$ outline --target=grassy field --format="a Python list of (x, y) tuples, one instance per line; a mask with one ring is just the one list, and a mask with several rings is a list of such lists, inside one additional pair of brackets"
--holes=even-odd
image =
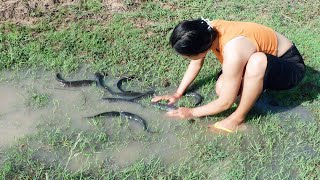
[[(0, 150), (0, 179), (212, 179), (320, 179), (320, 134), (319, 130), (320, 116), (320, 50), (320, 1), (288, 0), (279, 1), (245, 0), (223, 0), (219, 1), (199, 0), (174, 0), (140, 1), (126, 0), (109, 3), (99, 0), (80, 0), (79, 2), (50, 4), (47, 9), (40, 7), (31, 8), (23, 17), (4, 17), (0, 23), (0, 62), (1, 80), (6, 78), (3, 73), (8, 71), (18, 73), (30, 69), (35, 71), (42, 69), (53, 74), (58, 71), (67, 74), (75, 73), (81, 69), (91, 72), (105, 72), (114, 77), (120, 77), (124, 75), (135, 75), (141, 79), (141, 87), (155, 87), (158, 93), (165, 91), (167, 85), (174, 87), (178, 85), (189, 62), (178, 55), (168, 45), (170, 30), (179, 22), (185, 19), (200, 18), (252, 21), (266, 25), (284, 34), (294, 42), (304, 57), (307, 68), (306, 76), (300, 85), (292, 90), (281, 92), (268, 92), (268, 95), (273, 97), (283, 106), (302, 106), (312, 113), (314, 121), (308, 122), (293, 116), (284, 117), (277, 114), (251, 112), (247, 119), (247, 124), (256, 127), (253, 133), (237, 133), (226, 136), (205, 134), (203, 127), (180, 121), (178, 125), (187, 130), (176, 132), (188, 154), (184, 160), (168, 163), (156, 156), (138, 160), (126, 166), (113, 168), (107, 160), (101, 161), (96, 154), (101, 151), (122, 147), (126, 148), (123, 142), (131, 142), (129, 135), (122, 137), (119, 133), (110, 138), (106, 131), (106, 126), (93, 118), (89, 130), (74, 128), (70, 123), (62, 124), (63, 119), (48, 118), (44, 123), (40, 123), (36, 131), (20, 139), (12, 146)], [(214, 98), (215, 75), (221, 68), (212, 53), (207, 58), (203, 68), (193, 84), (205, 98), (205, 104)], [(36, 109), (57, 103), (47, 94), (30, 89), (24, 105)], [(143, 133), (134, 135), (136, 140), (148, 149), (152, 143), (161, 141), (161, 136), (151, 137)], [(82, 162), (82, 168), (74, 170), (67, 168), (76, 155), (88, 160)], [(198, 121), (212, 123), (227, 116), (231, 111), (219, 115), (203, 118)], [(37, 155), (45, 150), (53, 153), (50, 157), (41, 158)], [(113, 128), (123, 131), (121, 123)], [(0, 1), (0, 7), (4, 5), (6, 1)], [(58, 162), (54, 159), (64, 159)]]

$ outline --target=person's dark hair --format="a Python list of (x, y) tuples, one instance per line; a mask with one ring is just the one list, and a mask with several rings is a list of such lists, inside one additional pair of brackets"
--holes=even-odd
[(171, 45), (175, 50), (176, 52), (180, 54), (189, 56), (192, 55), (196, 55), (203, 52), (207, 50), (211, 47), (213, 41), (216, 37), (217, 35), (217, 31), (213, 28), (208, 25), (207, 22), (201, 19), (196, 19), (198, 20), (187, 20), (180, 23), (175, 27), (170, 37), (169, 41)]

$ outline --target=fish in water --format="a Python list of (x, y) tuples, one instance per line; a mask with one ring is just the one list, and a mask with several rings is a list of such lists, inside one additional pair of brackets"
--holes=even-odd
[(104, 117), (121, 117), (129, 119), (127, 120), (132, 120), (138, 122), (143, 125), (144, 130), (150, 133), (155, 133), (152, 131), (150, 131), (145, 120), (141, 117), (135, 114), (129, 112), (121, 111), (107, 111), (109, 112), (104, 112), (93, 116), (87, 117), (85, 118), (89, 118)]

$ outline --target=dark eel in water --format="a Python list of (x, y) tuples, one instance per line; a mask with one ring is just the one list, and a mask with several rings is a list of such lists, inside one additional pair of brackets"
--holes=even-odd
[(120, 117), (118, 116), (132, 120), (138, 122), (143, 125), (144, 130), (150, 133), (156, 133), (154, 132), (149, 130), (149, 129), (145, 120), (141, 117), (135, 114), (129, 112), (121, 111), (107, 111), (109, 112), (104, 112), (93, 116), (87, 117), (85, 118), (89, 118), (104, 117)]
[[(178, 107), (172, 104), (173, 105), (169, 105), (165, 103), (156, 102), (152, 102), (151, 104), (158, 109), (166, 111), (169, 111), (178, 109)], [(188, 92), (184, 94), (184, 96), (189, 97), (194, 97), (195, 99), (195, 104), (194, 102), (195, 106), (194, 104), (195, 107), (199, 105), (202, 101), (203, 99), (201, 95), (197, 93), (193, 92)]]
[[(56, 80), (64, 87), (74, 87), (89, 86), (94, 84), (99, 87), (103, 88), (103, 89), (108, 91), (110, 94), (118, 96), (124, 99), (128, 99), (133, 100), (146, 96), (148, 96), (154, 94), (154, 90), (150, 90), (146, 92), (140, 92), (126, 91), (122, 91), (122, 89), (118, 89), (122, 92), (116, 92), (112, 90), (112, 89), (105, 85), (104, 84), (103, 79), (103, 75), (100, 73), (95, 73), (95, 80), (84, 80), (68, 81), (62, 78), (62, 74), (58, 73), (56, 75)], [(122, 77), (121, 82), (124, 81), (125, 78), (123, 78)]]
[(95, 73), (96, 79), (97, 77), (97, 82), (98, 86), (99, 86), (106, 90), (113, 95), (120, 96), (122, 98), (129, 99), (127, 98), (131, 99), (131, 100), (140, 98), (146, 96), (154, 94), (154, 90), (152, 90), (142, 93), (142, 92), (124, 91), (120, 90), (122, 89), (118, 89), (122, 92), (115, 92), (103, 83), (103, 75), (102, 75), (99, 73)]
[(193, 97), (195, 100), (194, 106), (196, 106), (200, 105), (203, 99), (203, 97), (199, 94), (195, 92), (188, 92), (184, 94), (184, 96), (189, 97)]
[[(178, 107), (174, 105), (169, 105), (165, 103), (157, 102), (152, 102), (151, 105), (156, 108), (165, 111), (169, 111), (178, 109)], [(103, 98), (101, 99), (106, 100), (110, 102), (122, 102), (135, 103), (140, 105), (143, 106), (143, 105), (135, 101), (135, 100), (139, 98)], [(203, 99), (201, 95), (197, 93), (193, 92), (189, 92), (184, 95), (187, 97), (194, 97), (195, 99), (195, 107), (199, 105), (202, 101)], [(148, 95), (152, 95), (154, 92), (155, 91), (151, 91), (153, 92)]]
[(69, 81), (65, 80), (60, 73), (57, 73), (56, 76), (56, 80), (64, 87), (74, 87), (89, 86), (94, 84), (97, 85), (97, 81), (95, 80), (83, 80)]
[(101, 99), (106, 100), (110, 102), (122, 102), (120, 101), (127, 102), (134, 102), (139, 99), (146, 96), (150, 96), (154, 94), (155, 92), (154, 90), (150, 90), (146, 92), (136, 96), (121, 96), (117, 98), (113, 98), (107, 97)]
[[(184, 94), (184, 96), (189, 97), (193, 97), (195, 100), (194, 106), (198, 106), (202, 102), (203, 98), (201, 95), (195, 92), (188, 92)], [(126, 77), (122, 77), (122, 78), (118, 80), (117, 85), (118, 89), (122, 92), (132, 92), (130, 91), (125, 91), (122, 87), (123, 82), (126, 81), (128, 81), (127, 82), (137, 78), (138, 77), (133, 76), (130, 76)], [(152, 105), (166, 111), (170, 110), (177, 109), (177, 107), (173, 105), (169, 105), (160, 103), (152, 103)]]
[(123, 82), (126, 81), (126, 82), (130, 81), (134, 79), (137, 79), (137, 77), (133, 76), (129, 76), (125, 77), (122, 77), (122, 78), (118, 80), (116, 84), (118, 89), (122, 92), (131, 92), (133, 91), (128, 91), (123, 89), (122, 86)]
[(165, 111), (169, 111), (178, 109), (179, 108), (174, 105), (169, 105), (164, 103), (156, 102), (152, 102), (152, 104), (151, 102), (152, 106), (158, 109)]
[[(161, 110), (168, 111), (177, 109), (179, 108), (173, 105), (170, 105), (158, 102), (153, 102), (152, 105), (153, 106)], [(193, 92), (188, 92), (184, 94), (184, 96), (189, 97), (194, 97), (195, 99), (194, 107), (195, 106), (197, 106), (202, 102), (203, 98), (200, 94)], [(130, 91), (125, 91), (122, 87), (123, 82), (126, 81), (128, 81), (127, 82), (137, 78), (138, 77), (132, 76), (127, 76), (129, 77), (124, 77), (118, 80), (117, 85), (118, 89), (122, 92), (132, 92)], [(103, 98), (111, 102), (117, 102), (121, 101), (128, 102), (134, 102), (135, 99), (131, 99), (113, 98)], [(155, 92), (153, 91), (152, 91), (153, 93)]]
[[(156, 108), (164, 111), (169, 111), (178, 109), (179, 108), (173, 105), (169, 105), (164, 103), (156, 102), (152, 102), (151, 105)], [(130, 99), (116, 98), (103, 98), (101, 99), (106, 100), (110, 102), (120, 102), (133, 103), (139, 105), (143, 107), (147, 107), (146, 106), (135, 101)]]

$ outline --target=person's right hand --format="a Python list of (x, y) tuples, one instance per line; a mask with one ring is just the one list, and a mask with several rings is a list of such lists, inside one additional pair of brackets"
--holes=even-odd
[(161, 100), (165, 100), (169, 101), (168, 104), (169, 105), (173, 104), (174, 103), (179, 99), (180, 99), (182, 95), (177, 93), (173, 93), (175, 94), (168, 95), (156, 96), (150, 100), (153, 102), (156, 102)]

